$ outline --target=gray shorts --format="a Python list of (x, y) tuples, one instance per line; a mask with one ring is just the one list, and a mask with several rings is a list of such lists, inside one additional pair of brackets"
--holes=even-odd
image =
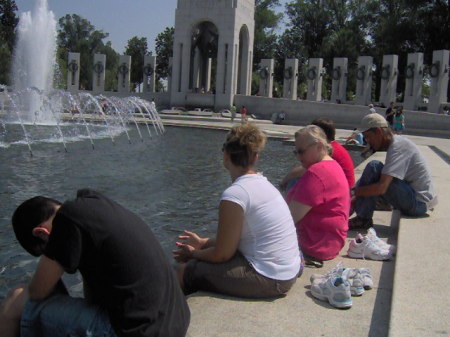
[[(249, 298), (267, 298), (284, 296), (296, 281), (298, 275), (289, 280), (277, 280), (266, 277), (258, 273), (239, 251), (233, 258), (223, 263), (212, 263), (195, 260), (190, 260), (186, 265), (183, 278), (185, 295), (201, 290), (215, 292), (238, 297)], [(301, 268), (299, 275), (303, 272)]]
[(22, 314), (21, 323), (21, 337), (59, 337), (63, 336), (78, 337), (95, 337), (100, 336), (117, 337), (111, 326), (108, 316), (105, 310), (95, 305), (90, 304), (85, 300), (81, 298), (74, 298), (67, 295), (55, 294), (42, 301), (28, 301)]

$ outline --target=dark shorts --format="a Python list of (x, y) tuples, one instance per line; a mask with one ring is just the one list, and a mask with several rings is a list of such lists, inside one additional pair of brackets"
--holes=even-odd
[[(187, 295), (197, 291), (202, 290), (220, 293), (232, 296), (247, 298), (267, 298), (284, 296), (295, 282), (298, 276), (288, 280), (275, 280), (259, 274), (239, 251), (233, 258), (223, 263), (211, 263), (202, 261), (194, 260), (189, 261), (186, 265), (183, 278), (185, 293)], [(301, 268), (299, 275), (303, 272)]]

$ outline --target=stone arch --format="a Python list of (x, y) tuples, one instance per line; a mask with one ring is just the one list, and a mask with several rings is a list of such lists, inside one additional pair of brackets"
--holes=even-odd
[(189, 89), (194, 92), (200, 92), (201, 89), (206, 92), (215, 87), (215, 74), (211, 75), (212, 70), (216, 69), (218, 48), (219, 32), (218, 28), (211, 20), (202, 20), (193, 25), (191, 33), (190, 67), (189, 70)]
[(236, 93), (239, 94), (247, 94), (247, 84), (245, 80), (246, 76), (243, 76), (243, 72), (248, 68), (249, 58), (250, 42), (250, 38), (249, 31), (247, 25), (243, 24), (241, 27), (239, 34), (239, 44), (237, 66), (237, 72), (236, 76), (237, 80)]

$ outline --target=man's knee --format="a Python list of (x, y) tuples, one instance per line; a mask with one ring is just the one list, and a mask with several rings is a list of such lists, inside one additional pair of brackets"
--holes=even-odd
[(361, 178), (363, 180), (367, 183), (372, 183), (378, 181), (380, 179), (383, 167), (384, 167), (383, 163), (377, 160), (373, 160), (368, 163), (364, 169)]

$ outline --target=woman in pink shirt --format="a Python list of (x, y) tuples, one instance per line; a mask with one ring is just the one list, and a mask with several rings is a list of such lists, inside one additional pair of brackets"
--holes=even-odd
[(320, 261), (334, 259), (345, 244), (348, 228), (348, 222), (350, 203), (349, 185), (341, 167), (336, 161), (331, 158), (332, 148), (328, 142), (324, 132), (321, 128), (315, 125), (309, 125), (295, 133), (295, 153), (302, 165), (306, 170), (303, 176), (289, 192), (287, 196), (287, 201), (297, 229), (298, 240), (306, 261)]

